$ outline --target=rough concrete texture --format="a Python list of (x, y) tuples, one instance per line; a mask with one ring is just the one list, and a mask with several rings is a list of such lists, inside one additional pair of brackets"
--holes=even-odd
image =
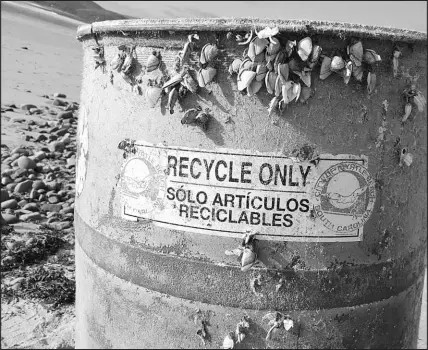
[[(77, 269), (77, 347), (135, 347), (196, 348), (202, 346), (191, 317), (198, 307), (208, 317), (211, 340), (205, 347), (218, 348), (227, 332), (232, 331), (245, 312), (252, 318), (250, 334), (241, 347), (310, 348), (395, 348), (416, 346), (426, 246), (426, 111), (417, 114), (401, 128), (403, 108), (401, 93), (406, 84), (405, 79), (394, 79), (389, 58), (394, 44), (388, 41), (363, 40), (364, 47), (374, 49), (383, 59), (376, 68), (377, 82), (376, 91), (369, 97), (365, 88), (351, 80), (347, 87), (341, 77), (333, 74), (322, 82), (318, 77), (318, 68), (311, 78), (315, 94), (306, 105), (292, 104), (274, 126), (265, 112), (271, 98), (264, 88), (254, 97), (243, 96), (237, 90), (235, 77), (230, 77), (227, 69), (233, 58), (242, 56), (243, 47), (226, 39), (226, 32), (212, 33), (201, 33), (193, 57), (196, 61), (202, 46), (219, 38), (222, 51), (219, 56), (215, 81), (194, 95), (188, 95), (172, 115), (165, 109), (166, 98), (153, 109), (148, 107), (143, 94), (137, 96), (119, 74), (115, 73), (113, 86), (108, 73), (94, 69), (93, 54), (94, 39), (87, 36), (83, 42), (84, 60), (81, 105), (88, 115), (88, 152), (85, 156), (87, 167), (83, 190), (76, 201)], [(286, 155), (307, 143), (314, 146), (319, 153), (366, 155), (369, 159), (369, 172), (377, 181), (377, 198), (373, 214), (365, 226), (363, 241), (352, 243), (261, 242), (259, 249), (264, 267), (241, 273), (238, 261), (223, 253), (238, 246), (239, 240), (164, 229), (148, 223), (128, 222), (120, 218), (120, 196), (116, 186), (123, 158), (116, 145), (126, 138), (171, 145), (208, 149), (223, 148), (281, 152)], [(137, 76), (153, 49), (160, 50), (167, 69), (173, 75), (173, 60), (191, 32), (148, 32), (138, 36), (100, 35), (97, 42), (104, 45), (107, 63), (115, 57), (118, 44), (137, 44)], [(407, 45), (403, 43), (403, 55), (400, 64), (419, 73), (418, 88), (426, 97), (426, 44)], [(299, 322), (300, 331), (276, 334), (272, 344), (265, 341), (268, 326), (262, 318), (271, 309), (289, 312)], [(197, 128), (180, 125), (182, 112), (197, 105), (210, 108), (214, 119), (206, 133)], [(398, 136), (401, 148), (406, 146), (415, 158), (411, 167), (399, 167), (394, 146)], [(386, 141), (378, 149), (375, 144), (381, 122), (382, 103), (388, 100)], [(324, 52), (347, 46), (343, 39), (319, 36), (319, 43)], [(360, 124), (357, 119), (364, 104), (367, 108), (368, 121)], [(282, 277), (287, 285), (275, 295), (275, 283)], [(158, 70), (143, 76), (143, 81), (161, 74)], [(285, 39), (300, 39), (302, 35), (285, 33)]]

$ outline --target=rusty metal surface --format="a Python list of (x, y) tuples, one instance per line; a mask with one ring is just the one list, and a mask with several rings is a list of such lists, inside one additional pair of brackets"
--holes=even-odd
[[(215, 82), (195, 95), (186, 97), (181, 106), (184, 111), (197, 103), (212, 110), (214, 120), (206, 134), (197, 128), (185, 127), (180, 123), (182, 112), (178, 107), (172, 116), (165, 109), (166, 100), (154, 109), (149, 108), (143, 96), (133, 94), (128, 84), (116, 74), (112, 85), (107, 74), (93, 68), (92, 47), (96, 42), (89, 37), (83, 41), (84, 59), (81, 106), (88, 114), (88, 138), (87, 169), (83, 190), (76, 202), (76, 226), (78, 247), (77, 266), (77, 311), (79, 334), (76, 347), (200, 347), (201, 343), (189, 318), (194, 305), (202, 302), (204, 311), (215, 313), (210, 330), (213, 341), (206, 347), (219, 347), (228, 330), (233, 331), (245, 308), (260, 311), (252, 314), (254, 333), (242, 347), (324, 348), (363, 348), (415, 346), (426, 245), (426, 111), (401, 127), (402, 105), (400, 95), (405, 85), (404, 79), (393, 79), (388, 58), (394, 44), (389, 41), (364, 40), (364, 44), (384, 57), (377, 72), (378, 82), (375, 93), (368, 97), (365, 88), (353, 83), (344, 86), (341, 78), (333, 75), (324, 81), (313, 76), (314, 96), (307, 105), (295, 104), (285, 111), (277, 126), (271, 124), (266, 112), (270, 98), (264, 89), (251, 98), (237, 92), (235, 79), (228, 76), (227, 68), (234, 56), (241, 56), (243, 49), (225, 38), (225, 33), (218, 33), (223, 51), (219, 56), (218, 73)], [(282, 152), (286, 155), (308, 142), (320, 152), (362, 154), (369, 156), (369, 171), (377, 180), (377, 198), (373, 214), (365, 226), (363, 241), (348, 243), (263, 242), (259, 247), (263, 267), (246, 274), (239, 271), (239, 262), (223, 253), (239, 244), (237, 239), (207, 236), (160, 228), (148, 223), (131, 223), (120, 218), (120, 197), (117, 186), (123, 155), (116, 147), (125, 137), (155, 143), (164, 142), (170, 145), (209, 149), (224, 148)], [(99, 36), (98, 42), (104, 45), (106, 62), (110, 62), (116, 53), (118, 44), (137, 44), (138, 63), (142, 66), (153, 49), (160, 50), (169, 70), (188, 33), (163, 33), (137, 37), (114, 35)], [(270, 309), (289, 311), (297, 318), (301, 317), (305, 334), (282, 334), (276, 344), (265, 344), (267, 326), (260, 319)], [(404, 46), (401, 64), (420, 73), (419, 88), (426, 96), (426, 45)], [(397, 135), (413, 154), (415, 159), (411, 167), (399, 168), (393, 148)], [(387, 139), (379, 149), (375, 146), (384, 99), (390, 102), (387, 117)], [(346, 45), (340, 39), (321, 37), (320, 44), (325, 50)], [(197, 53), (205, 43), (215, 40), (215, 33), (201, 33)], [(361, 124), (356, 120), (363, 104), (368, 108), (368, 121)], [(275, 285), (281, 275), (289, 283), (276, 294)], [(313, 325), (320, 320), (326, 324), (324, 328)]]
[[(78, 292), (76, 302), (77, 309), (76, 348), (206, 348), (210, 349), (221, 348), (224, 336), (230, 331), (234, 331), (237, 323), (245, 314), (251, 318), (249, 331), (245, 340), (235, 348), (309, 349), (314, 348), (347, 349), (370, 348), (414, 348), (417, 331), (415, 316), (420, 311), (420, 297), (423, 285), (423, 276), (410, 288), (388, 299), (373, 303), (344, 308), (301, 310), (289, 311), (290, 316), (295, 320), (295, 331), (275, 330), (269, 341), (265, 339), (269, 326), (263, 318), (271, 309), (267, 310), (257, 307), (250, 309), (221, 306), (180, 298), (150, 290), (135, 284), (132, 279), (123, 280), (97, 266), (82, 250), (79, 243), (76, 243), (76, 265)], [(208, 323), (207, 330), (210, 339), (204, 346), (198, 336), (194, 318), (199, 312)]]

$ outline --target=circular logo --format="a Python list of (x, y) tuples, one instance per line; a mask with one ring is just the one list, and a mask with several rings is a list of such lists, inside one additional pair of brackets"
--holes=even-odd
[(314, 191), (315, 199), (315, 214), (327, 229), (335, 232), (346, 233), (354, 232), (363, 227), (365, 223), (369, 218), (373, 210), (376, 197), (375, 186), (375, 182), (364, 166), (355, 162), (341, 162), (327, 169), (320, 177), (315, 185)]
[(126, 208), (137, 215), (142, 215), (150, 213), (156, 209), (163, 210), (163, 201), (166, 191), (166, 176), (162, 169), (154, 157), (150, 156), (138, 149), (134, 157), (129, 157), (123, 167), (120, 180), (120, 189), (124, 202)]

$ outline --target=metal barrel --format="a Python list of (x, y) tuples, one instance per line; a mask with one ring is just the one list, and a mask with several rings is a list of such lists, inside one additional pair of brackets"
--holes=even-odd
[[(412, 348), (416, 343), (426, 256), (426, 108), (421, 97), (426, 95), (426, 34), (398, 29), (327, 22), (242, 19), (202, 19), (103, 21), (79, 27), (77, 35), (83, 46), (83, 73), (78, 128), (78, 157), (76, 187), (76, 348)], [(265, 67), (279, 42), (283, 57)], [(238, 57), (245, 66), (242, 70), (228, 67)], [(408, 119), (404, 118), (408, 102), (412, 109)], [(349, 82), (345, 84), (347, 68), (351, 68)], [(316, 60), (315, 46), (323, 49)], [(271, 92), (266, 85), (275, 78)]]

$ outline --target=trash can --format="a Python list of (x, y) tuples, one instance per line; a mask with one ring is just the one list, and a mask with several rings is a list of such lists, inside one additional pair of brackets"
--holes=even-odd
[(140, 19), (98, 22), (78, 27), (77, 36), (83, 47), (83, 72), (78, 127), (78, 148), (75, 221), (76, 233), (76, 348), (407, 348), (416, 346), (426, 255), (426, 83), (427, 34), (399, 29), (328, 22), (249, 19), (198, 19), (148, 20)]

